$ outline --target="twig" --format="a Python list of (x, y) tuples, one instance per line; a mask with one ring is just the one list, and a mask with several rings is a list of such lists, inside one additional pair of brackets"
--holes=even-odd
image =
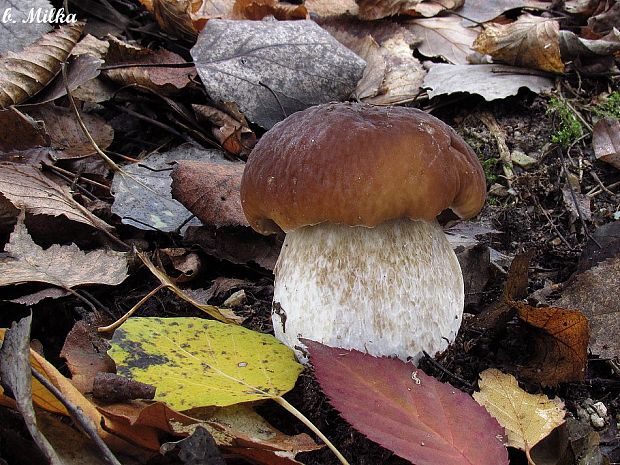
[(446, 369), (444, 366), (435, 360), (425, 351), (422, 352), (426, 360), (432, 365), (451, 378), (458, 381), (472, 391), (475, 390), (475, 386), (474, 386), (467, 381), (455, 374)]
[(552, 228), (565, 245), (569, 248), (570, 251), (573, 251), (574, 249), (567, 240), (558, 229), (551, 218), (546, 211), (539, 202), (536, 196), (532, 195), (533, 200), (546, 218)]
[(103, 189), (109, 191), (109, 186), (107, 186), (98, 182), (77, 174), (59, 167), (55, 165), (44, 164), (45, 167), (51, 170), (64, 175), (70, 177), (74, 178), (74, 182), (78, 182), (81, 181)]
[[(616, 194), (603, 184), (599, 177), (598, 177), (594, 171), (590, 171), (590, 173), (589, 173), (598, 184), (600, 186), (600, 190), (599, 191), (597, 187), (593, 190), (598, 190), (599, 193), (603, 191), (607, 193), (612, 196), (616, 196), (618, 194)], [(620, 184), (620, 182), (617, 182), (609, 186), (611, 188), (616, 186)], [(591, 193), (586, 193), (587, 196), (592, 197), (597, 194)]]
[(113, 323), (107, 326), (99, 327), (97, 329), (98, 332), (107, 332), (115, 330), (119, 327), (130, 317), (149, 299), (154, 295), (160, 290), (164, 288), (169, 287), (167, 284), (161, 284), (153, 289), (141, 299), (127, 312), (123, 316)]
[(58, 399), (84, 431), (97, 446), (102, 453), (105, 460), (112, 465), (122, 465), (119, 462), (99, 435), (96, 428), (90, 420), (85, 415), (81, 409), (65, 398), (61, 391), (36, 369), (31, 367), (32, 376), (36, 379), (49, 391)]
[(142, 114), (121, 106), (116, 105), (112, 104), (111, 106), (115, 109), (122, 112), (126, 113), (136, 118), (149, 123), (162, 129), (177, 137), (182, 139), (187, 142), (192, 142), (192, 139), (173, 128), (172, 127), (152, 118), (150, 118)]

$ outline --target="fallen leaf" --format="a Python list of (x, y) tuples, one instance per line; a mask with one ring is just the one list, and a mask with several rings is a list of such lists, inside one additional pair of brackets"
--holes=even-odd
[(355, 0), (305, 0), (304, 4), (309, 12), (317, 15), (321, 17), (339, 16), (346, 15), (357, 16), (359, 9)]
[(560, 54), (559, 39), (559, 21), (534, 16), (526, 13), (519, 17), (515, 22), (504, 25), (488, 25), (473, 43), (473, 47), (481, 53), (491, 55), (493, 59), (504, 62), (510, 65), (526, 67), (554, 73), (564, 73), (564, 65)]
[(236, 0), (233, 9), (233, 19), (241, 19), (260, 20), (272, 16), (276, 19), (281, 21), (285, 20), (308, 19), (308, 12), (304, 4), (297, 5), (289, 4), (275, 0)]
[(561, 189), (563, 201), (569, 212), (571, 217), (571, 223), (582, 217), (585, 221), (592, 221), (591, 201), (590, 197), (580, 192), (574, 187), (571, 188), (567, 183)]
[(445, 10), (454, 10), (460, 8), (463, 4), (465, 0), (438, 0), (434, 1), (416, 0), (356, 0), (359, 7), (358, 16), (365, 20), (375, 20), (399, 14), (429, 17), (434, 16)]
[(620, 310), (616, 293), (609, 290), (620, 289), (620, 257), (615, 257), (602, 262), (590, 269), (575, 276), (561, 292), (560, 298), (553, 303), (554, 306), (579, 309), (588, 320), (590, 328), (590, 337), (589, 348), (592, 353), (604, 358), (620, 358), (620, 340), (617, 336), (620, 332)]
[(604, 10), (588, 18), (588, 25), (595, 33), (604, 34), (610, 32), (620, 24), (620, 3), (616, 2), (605, 2), (608, 7)]
[(467, 28), (463, 26), (460, 18), (453, 16), (442, 17), (413, 20), (407, 23), (408, 29), (421, 38), (421, 42), (417, 47), (418, 51), (422, 54), (428, 57), (440, 57), (451, 63), (464, 65), (468, 64), (467, 56), (473, 53), (472, 45), (479, 32), (478, 28)]
[(248, 123), (242, 113), (236, 108), (234, 104), (225, 104), (221, 106), (228, 111), (213, 107), (194, 104), (192, 107), (196, 113), (199, 122), (207, 121), (213, 125), (212, 133), (224, 150), (234, 155), (238, 155), (246, 159), (257, 140), (256, 136), (250, 128)]
[(187, 230), (183, 240), (188, 244), (197, 245), (208, 255), (237, 264), (245, 264), (254, 263), (268, 270), (273, 270), (280, 252), (285, 235), (264, 236), (248, 227), (225, 227), (219, 228), (206, 226), (198, 227), (191, 226)]
[[(106, 67), (116, 67), (112, 69), (106, 69), (103, 74), (110, 79), (121, 85), (138, 85), (155, 91), (164, 95), (174, 95), (189, 85), (195, 77), (196, 72), (193, 66), (185, 67), (165, 66), (186, 63), (185, 59), (178, 55), (165, 49), (153, 50), (128, 44), (111, 36), (109, 40), (110, 45), (106, 57)], [(143, 66), (128, 66), (131, 64), (141, 65)]]
[(19, 52), (0, 58), (0, 108), (4, 108), (21, 103), (45, 87), (55, 76), (60, 70), (62, 63), (67, 59), (72, 48), (77, 42), (84, 26), (83, 22), (61, 26), (56, 30), (46, 34), (36, 41)]
[(322, 103), (349, 98), (362, 74), (366, 63), (340, 44), (314, 22), (306, 20), (296, 21), (233, 21), (213, 19), (209, 21), (191, 51), (199, 74), (208, 93), (215, 100), (235, 102), (250, 121), (254, 122), (267, 129), (294, 112)]
[[(112, 212), (119, 216), (124, 224), (128, 224), (140, 229), (155, 230), (166, 232), (173, 232), (186, 225), (193, 215), (183, 205), (172, 198), (170, 188), (172, 181), (170, 174), (172, 170), (172, 163), (178, 160), (225, 160), (225, 153), (217, 150), (206, 150), (199, 146), (191, 144), (184, 144), (174, 149), (164, 153), (152, 153), (139, 163), (123, 166), (125, 173), (116, 172), (112, 184), (112, 192), (114, 196), (114, 201), (112, 205)], [(189, 224), (195, 225), (200, 224), (199, 220), (192, 220)]]
[(16, 21), (4, 21), (0, 22), (0, 57), (7, 55), (8, 52), (15, 52), (26, 47), (34, 42), (52, 29), (51, 23), (43, 22), (37, 22), (29, 23), (26, 28), (21, 20), (27, 18), (28, 14), (31, 9), (35, 11), (39, 8), (46, 10), (53, 8), (49, 0), (3, 0), (3, 13), (7, 8), (11, 8), (12, 17)]
[(620, 257), (620, 221), (614, 221), (596, 228), (586, 243), (578, 262), (577, 271), (578, 274), (590, 269), (604, 261), (616, 257)]
[(115, 374), (116, 373), (100, 372), (95, 375), (93, 382), (92, 391), (93, 398), (105, 403), (122, 402), (137, 399), (153, 399), (155, 394), (155, 387), (150, 385), (126, 378)]
[(434, 64), (429, 67), (429, 71), (424, 79), (423, 87), (429, 88), (428, 93), (430, 98), (441, 95), (447, 95), (458, 92), (463, 92), (481, 95), (485, 100), (490, 101), (516, 95), (521, 88), (526, 88), (535, 93), (539, 93), (553, 89), (553, 81), (547, 77), (531, 74), (524, 74), (522, 68), (499, 65), (486, 64), (474, 65), (458, 65)]
[(594, 152), (596, 159), (603, 161), (610, 164), (620, 170), (620, 121), (610, 118), (602, 118), (594, 125), (592, 137), (592, 143)]
[(66, 290), (85, 284), (99, 284), (116, 285), (121, 283), (127, 276), (127, 258), (125, 253), (117, 252), (110, 250), (97, 250), (85, 253), (74, 244), (67, 246), (54, 245), (44, 250), (32, 240), (23, 222), (23, 217), (19, 218), (9, 242), (5, 247), (6, 257), (0, 259), (0, 286), (32, 282), (41, 282), (54, 285)]
[(116, 363), (119, 374), (157, 387), (155, 399), (166, 402), (172, 409), (183, 410), (201, 406), (222, 406), (277, 397), (292, 389), (302, 368), (296, 361), (293, 352), (272, 336), (251, 331), (242, 327), (198, 318), (131, 318), (115, 331), (109, 353)]
[[(74, 113), (71, 109), (50, 105), (42, 105), (27, 109), (26, 113), (37, 121), (42, 123), (49, 138), (49, 146), (55, 150), (55, 158), (70, 158), (87, 156), (97, 153), (90, 140), (85, 134), (78, 122)], [(114, 133), (112, 128), (104, 119), (99, 116), (82, 112), (80, 116), (90, 134), (100, 149), (106, 150), (113, 141)]]
[(508, 464), (508, 454), (502, 442), (503, 430), (489, 414), (466, 394), (447, 384), (441, 383), (410, 364), (391, 358), (378, 358), (356, 351), (329, 347), (316, 342), (303, 339), (303, 343), (307, 346), (317, 379), (332, 404), (351, 425), (370, 439), (417, 465), (474, 464)]
[(23, 417), (26, 426), (35, 443), (44, 454), (51, 465), (64, 465), (55, 450), (37, 426), (36, 416), (33, 404), (32, 380), (31, 367), (29, 359), (30, 328), (32, 319), (32, 314), (16, 322), (5, 332), (3, 343), (0, 349), (0, 378), (3, 388), (9, 389), (16, 401), (17, 408)]
[(213, 437), (205, 427), (197, 426), (192, 434), (186, 438), (176, 442), (167, 442), (162, 445), (160, 451), (165, 457), (172, 457), (184, 464), (188, 465), (202, 463), (212, 465), (226, 465), (221, 453), (218, 448)]
[(65, 359), (68, 368), (72, 375), (71, 380), (72, 384), (82, 393), (88, 393), (92, 392), (94, 377), (99, 372), (115, 372), (115, 366), (113, 360), (107, 355), (108, 343), (98, 335), (94, 326), (90, 325), (84, 320), (79, 320), (73, 327), (65, 339), (60, 356)]
[(592, 57), (612, 55), (620, 50), (620, 32), (615, 28), (615, 35), (612, 31), (613, 40), (607, 40), (606, 38), (598, 39), (590, 39), (582, 38), (570, 31), (562, 30), (559, 34), (561, 56), (565, 62), (573, 60), (582, 57)]
[(177, 200), (196, 216), (202, 223), (217, 226), (249, 226), (242, 209), (240, 195), (241, 178), (244, 170), (244, 163), (228, 163), (201, 161), (178, 160), (172, 173), (172, 197)]
[(49, 137), (43, 124), (34, 120), (33, 118), (14, 107), (3, 110), (0, 110), (0, 154), (2, 161), (12, 161), (6, 155), (1, 152), (12, 152), (26, 150), (36, 146), (48, 146), (50, 142)]
[(547, 10), (552, 6), (549, 2), (533, 0), (495, 0), (491, 1), (485, 0), (467, 0), (458, 12), (466, 21), (466, 23), (476, 22), (477, 23), (485, 23), (501, 15), (510, 10), (525, 8)]
[(586, 373), (589, 335), (587, 318), (580, 311), (549, 307), (535, 308), (523, 303), (513, 301), (508, 304), (516, 310), (519, 318), (533, 328), (538, 329), (531, 335), (535, 349), (532, 357), (527, 365), (519, 372), (530, 380), (539, 383), (544, 387), (556, 387), (561, 383), (577, 381), (584, 381)]
[(550, 434), (555, 428), (564, 423), (565, 412), (563, 403), (559, 398), (549, 399), (545, 394), (533, 395), (520, 389), (515, 378), (496, 369), (488, 369), (480, 373), (479, 383), (480, 391), (473, 394), (474, 399), (491, 413), (506, 430), (507, 440), (507, 445), (525, 451), (529, 461), (531, 464), (530, 451), (535, 445)]
[(110, 231), (112, 227), (91, 213), (84, 207), (73, 199), (68, 187), (56, 183), (47, 178), (37, 168), (30, 166), (24, 166), (12, 163), (0, 162), (0, 193), (16, 207), (36, 215), (44, 215), (57, 216), (62, 215), (71, 220), (87, 224), (98, 229)]

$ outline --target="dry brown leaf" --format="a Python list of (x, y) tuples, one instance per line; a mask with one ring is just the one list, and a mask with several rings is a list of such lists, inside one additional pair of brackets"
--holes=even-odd
[(599, 8), (602, 7), (604, 11), (598, 11), (588, 19), (588, 26), (591, 27), (594, 32), (601, 34), (605, 34), (612, 31), (614, 27), (617, 28), (620, 23), (620, 3), (616, 1), (616, 2), (599, 2)]
[(520, 66), (556, 73), (564, 73), (564, 64), (561, 58), (559, 44), (559, 21), (538, 17), (528, 14), (523, 14), (516, 22), (505, 25), (489, 25), (478, 37), (472, 46), (481, 53), (491, 55), (494, 60), (506, 62), (511, 65)]
[(479, 28), (467, 28), (463, 26), (461, 18), (453, 16), (443, 17), (421, 19), (417, 19), (406, 23), (409, 30), (422, 39), (421, 43), (417, 47), (420, 53), (428, 57), (441, 57), (453, 64), (468, 64), (467, 56), (473, 53), (472, 45), (479, 32)]
[[(106, 66), (123, 66), (115, 69), (108, 69), (104, 71), (105, 76), (122, 85), (131, 85), (136, 84), (158, 92), (164, 95), (174, 95), (190, 84), (196, 76), (196, 72), (194, 66), (184, 67), (174, 67), (165, 65), (185, 64), (186, 60), (174, 53), (164, 49), (160, 49), (156, 51), (128, 44), (111, 36), (109, 40), (110, 45), (106, 57)], [(141, 65), (162, 65), (150, 67), (130, 66), (134, 64)]]
[[(0, 152), (9, 152), (26, 150), (36, 146), (48, 146), (50, 141), (43, 125), (14, 107), (3, 110), (0, 110)], [(1, 155), (3, 161), (8, 161), (5, 155)]]
[(199, 32), (204, 26), (204, 24), (200, 25), (200, 29), (194, 26), (192, 19), (190, 15), (191, 11), (200, 7), (202, 0), (152, 0), (152, 8), (156, 21), (162, 29), (172, 35), (180, 38), (189, 42), (194, 42)]
[(102, 230), (112, 230), (112, 227), (92, 214), (80, 204), (74, 200), (68, 188), (60, 185), (47, 178), (37, 169), (31, 166), (24, 166), (12, 163), (0, 163), (0, 193), (16, 207), (33, 214), (42, 214), (54, 216), (63, 215), (73, 221), (81, 222)]
[(551, 433), (555, 428), (563, 423), (565, 414), (563, 402), (558, 398), (550, 399), (545, 395), (532, 395), (520, 389), (515, 378), (496, 369), (488, 369), (480, 373), (479, 383), (480, 391), (473, 394), (474, 399), (488, 410), (506, 430), (507, 436), (507, 445), (525, 451), (531, 464), (530, 453), (531, 448)]
[(579, 274), (569, 281), (561, 293), (561, 297), (554, 302), (555, 306), (575, 308), (580, 310), (587, 318), (589, 322), (591, 335), (590, 340), (590, 352), (604, 358), (620, 358), (620, 317), (620, 308), (618, 304), (618, 296), (615, 290), (620, 289), (620, 257), (616, 257), (607, 260), (584, 272)]
[(602, 118), (594, 125), (592, 137), (593, 150), (596, 158), (610, 164), (620, 170), (620, 121), (610, 118)]
[(497, 17), (510, 10), (526, 8), (546, 10), (550, 8), (552, 3), (543, 1), (533, 0), (495, 0), (491, 1), (485, 0), (467, 0), (458, 13), (468, 20), (471, 20), (478, 23), (485, 23)]
[(109, 344), (99, 336), (94, 327), (90, 325), (84, 320), (77, 321), (67, 336), (59, 356), (65, 359), (72, 376), (71, 381), (74, 386), (82, 393), (87, 393), (92, 392), (94, 376), (99, 372), (115, 372), (116, 368), (114, 362), (106, 353), (109, 348)]
[(49, 248), (44, 250), (32, 240), (23, 222), (23, 213), (17, 223), (8, 243), (5, 247), (6, 257), (0, 258), (0, 286), (33, 282), (40, 282), (50, 284), (66, 290), (85, 284), (99, 284), (116, 285), (121, 283), (127, 276), (127, 258), (125, 253), (117, 252), (110, 250), (97, 250), (85, 253), (74, 244), (67, 246), (53, 245)]
[(182, 204), (190, 211), (204, 224), (209, 224), (217, 227), (238, 225), (249, 226), (241, 205), (240, 192), (241, 179), (244, 169), (244, 163), (226, 163), (180, 160), (176, 164), (172, 173), (172, 196)]
[(589, 334), (587, 318), (579, 311), (553, 307), (535, 308), (523, 303), (512, 301), (509, 306), (517, 310), (519, 318), (530, 326), (537, 329), (531, 334), (535, 348), (533, 357), (520, 373), (532, 381), (538, 382), (545, 387), (556, 387), (559, 383), (584, 380), (586, 371)]
[(324, 18), (329, 17), (346, 15), (357, 16), (359, 9), (355, 0), (307, 0), (303, 3), (309, 12)]
[[(192, 106), (197, 116), (199, 122), (207, 121), (214, 125), (211, 130), (213, 135), (225, 150), (229, 153), (247, 158), (252, 148), (256, 143), (256, 136), (249, 126), (246, 119), (240, 111), (233, 111), (227, 112), (214, 107), (196, 104)], [(234, 104), (224, 107), (230, 109)]]
[(356, 0), (359, 7), (358, 17), (367, 20), (373, 20), (401, 14), (412, 16), (432, 17), (445, 10), (454, 10), (463, 6), (464, 0), (438, 0), (434, 1), (418, 0)]
[[(72, 110), (51, 105), (42, 105), (27, 110), (28, 114), (38, 122), (42, 123), (50, 140), (48, 145), (59, 152), (54, 154), (58, 158), (71, 158), (87, 156), (97, 152), (90, 141), (85, 135)], [(90, 134), (100, 149), (105, 150), (113, 142), (114, 132), (111, 126), (106, 123), (104, 119), (96, 115), (82, 113), (81, 117)]]
[(233, 9), (232, 18), (235, 19), (261, 20), (269, 16), (273, 16), (278, 20), (285, 20), (308, 19), (308, 11), (304, 5), (285, 4), (276, 0), (236, 0)]
[(60, 70), (62, 64), (68, 57), (73, 47), (77, 43), (83, 29), (84, 23), (75, 23), (71, 25), (65, 25), (45, 35), (40, 39), (18, 53), (10, 53), (0, 60), (0, 108), (5, 108), (9, 106), (21, 103), (41, 90), (53, 79)]

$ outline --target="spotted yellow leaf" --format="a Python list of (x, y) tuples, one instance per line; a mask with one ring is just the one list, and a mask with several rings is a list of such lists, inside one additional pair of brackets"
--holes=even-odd
[(184, 410), (201, 406), (225, 406), (239, 403), (279, 397), (293, 387), (302, 369), (295, 359), (293, 352), (272, 336), (252, 331), (242, 327), (199, 318), (130, 318), (123, 326), (115, 331), (109, 353), (116, 363), (119, 374), (156, 387), (155, 399), (165, 402), (173, 409)]

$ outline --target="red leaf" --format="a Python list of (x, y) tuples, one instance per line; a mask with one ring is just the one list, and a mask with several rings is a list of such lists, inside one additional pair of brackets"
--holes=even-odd
[(375, 442), (418, 465), (508, 465), (508, 453), (502, 441), (503, 429), (489, 413), (469, 396), (448, 384), (441, 383), (410, 364), (391, 358), (377, 358), (357, 351), (332, 348), (313, 341), (301, 340), (308, 348), (317, 379), (333, 405), (351, 425)]

